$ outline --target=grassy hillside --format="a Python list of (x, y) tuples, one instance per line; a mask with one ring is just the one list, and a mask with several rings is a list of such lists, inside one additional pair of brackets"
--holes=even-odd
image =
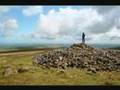
[[(82, 69), (70, 68), (66, 70), (64, 71), (66, 72), (61, 72), (61, 71), (54, 68), (48, 69), (46, 69), (41, 66), (33, 66), (32, 63), (32, 58), (33, 56), (39, 54), (47, 52), (43, 50), (42, 50), (43, 52), (40, 51), (40, 52), (29, 53), (29, 52), (26, 54), (22, 54), (10, 55), (12, 54), (4, 55), (0, 56), (0, 85), (120, 85), (120, 72), (99, 72), (95, 74), (94, 74)], [(7, 65), (11, 67), (14, 72), (19, 69), (22, 68), (28, 68), (27, 71), (20, 72), (14, 73), (8, 76), (4, 76), (3, 74), (5, 65)]]

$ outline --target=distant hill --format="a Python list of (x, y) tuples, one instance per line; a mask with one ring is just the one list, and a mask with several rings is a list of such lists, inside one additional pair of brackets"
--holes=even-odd
[[(5, 44), (0, 44), (0, 51), (8, 51), (21, 50), (31, 50), (35, 49), (48, 48), (65, 48), (70, 46), (73, 44), (9, 44), (11, 45)], [(120, 49), (120, 45), (110, 44), (88, 44), (88, 45), (98, 48), (107, 48), (116, 49)]]
[(24, 51), (35, 50), (39, 49), (37, 50), (44, 48), (42, 49), (47, 48), (63, 48), (71, 46), (67, 44), (32, 44), (30, 45), (0, 45), (0, 51)]
[(116, 49), (120, 48), (120, 45), (118, 44), (88, 44), (88, 45), (98, 48), (116, 48)]
[(112, 48), (109, 49), (116, 49), (120, 50), (120, 47), (114, 47)]

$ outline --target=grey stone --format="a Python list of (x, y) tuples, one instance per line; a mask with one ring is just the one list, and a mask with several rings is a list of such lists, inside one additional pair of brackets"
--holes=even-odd
[(97, 71), (102, 71), (102, 70), (104, 71), (109, 70), (107, 71), (118, 70), (120, 69), (120, 50), (103, 49), (99, 49), (97, 48), (91, 47), (83, 43), (79, 43), (81, 44), (74, 44), (68, 48), (61, 49), (55, 50), (50, 51), (44, 54), (37, 56), (36, 55), (34, 59), (33, 57), (33, 64), (43, 65), (49, 67), (54, 67), (66, 69), (68, 67), (69, 67), (86, 68), (94, 73)]

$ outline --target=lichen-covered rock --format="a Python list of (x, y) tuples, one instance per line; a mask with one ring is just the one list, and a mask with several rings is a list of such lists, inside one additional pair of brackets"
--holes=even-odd
[(89, 70), (90, 70), (95, 73), (97, 71), (104, 71), (102, 70), (107, 71), (105, 70), (112, 71), (114, 70), (119, 71), (120, 69), (120, 50), (103, 49), (100, 49), (88, 46), (88, 45), (81, 43), (79, 44), (73, 44), (71, 47), (63, 49), (56, 50), (50, 51), (42, 55), (36, 56), (33, 58), (33, 64), (42, 65), (51, 67), (62, 68), (64, 69), (68, 67), (86, 68)]

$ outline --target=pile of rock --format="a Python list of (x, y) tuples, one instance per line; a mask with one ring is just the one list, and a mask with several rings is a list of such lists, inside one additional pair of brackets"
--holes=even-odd
[(42, 65), (43, 65), (47, 67), (53, 67), (62, 68), (64, 69), (68, 67), (85, 68), (89, 70), (94, 72), (99, 71), (103, 71), (104, 69), (104, 71), (108, 70), (111, 71), (116, 70), (120, 70), (120, 50), (101, 49), (96, 48), (88, 46), (88, 45), (81, 43), (79, 44), (75, 44), (68, 48), (56, 50), (50, 51), (44, 54), (37, 56), (36, 55), (33, 59), (33, 64)]

